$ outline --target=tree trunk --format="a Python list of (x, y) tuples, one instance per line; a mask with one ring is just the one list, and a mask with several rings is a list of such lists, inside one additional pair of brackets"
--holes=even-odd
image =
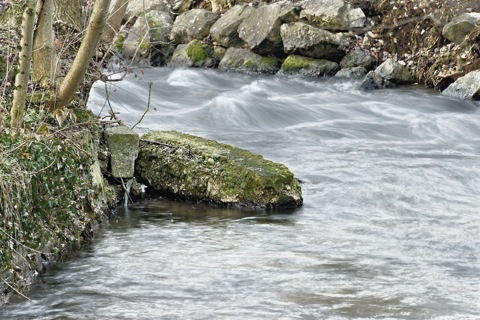
[(12, 106), (10, 113), (11, 113), (11, 120), (10, 125), (14, 128), (21, 128), (23, 123), (23, 118), (25, 109), (28, 83), (30, 72), (30, 66), (32, 58), (32, 53), (33, 37), (35, 22), (35, 11), (37, 0), (27, 0), (24, 10), (21, 31), (22, 36), (20, 46), (21, 44), (21, 50), (19, 58), (19, 70), (15, 79), (15, 88)]
[(128, 0), (116, 0), (115, 4), (112, 9), (112, 11), (108, 19), (104, 32), (102, 36), (102, 41), (106, 43), (111, 43), (117, 34), (120, 29), (122, 22), (123, 18), (124, 18), (128, 3)]
[(80, 83), (84, 77), (87, 69), (94, 54), (102, 32), (105, 26), (111, 0), (96, 0), (93, 8), (92, 15), (85, 34), (78, 52), (70, 69), (61, 85), (59, 90), (54, 98), (48, 102), (47, 107), (53, 111), (67, 106), (73, 97)]
[(32, 81), (41, 83), (42, 87), (46, 88), (54, 84), (56, 69), (55, 48), (54, 44), (53, 23), (53, 13), (54, 5), (53, 0), (39, 0), (38, 4), (39, 10), (37, 10), (38, 14), (38, 21), (34, 36), (33, 53), (32, 76)]
[(55, 21), (60, 21), (64, 24), (74, 29), (78, 32), (81, 32), (84, 28), (85, 24), (83, 20), (85, 18), (82, 13), (82, 8), (83, 0), (54, 0), (54, 6), (55, 4), (54, 13), (54, 17)]

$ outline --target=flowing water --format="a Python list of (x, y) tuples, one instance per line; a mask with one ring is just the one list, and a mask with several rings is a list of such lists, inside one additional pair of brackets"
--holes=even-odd
[[(33, 301), (9, 306), (0, 311), (0, 319), (430, 319), (480, 319), (480, 103), (454, 100), (417, 87), (361, 93), (356, 82), (330, 79), (311, 80), (243, 75), (191, 69), (187, 70), (153, 69), (129, 76), (127, 80), (108, 84), (111, 108), (132, 126), (149, 110), (136, 128), (142, 132), (161, 129), (174, 129), (227, 143), (262, 154), (267, 159), (286, 164), (302, 182), (304, 207), (289, 211), (255, 211), (212, 208), (201, 205), (176, 203), (161, 199), (146, 200), (127, 209), (122, 208), (97, 240), (65, 263), (56, 266), (43, 277), (30, 296)], [(93, 90), (89, 106), (97, 112), (106, 113), (110, 107), (105, 102), (104, 84), (100, 83)], [(150, 81), (152, 89), (150, 105), (147, 101)]]

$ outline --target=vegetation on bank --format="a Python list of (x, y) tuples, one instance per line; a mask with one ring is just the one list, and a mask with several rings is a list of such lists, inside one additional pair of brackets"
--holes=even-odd
[[(63, 10), (69, 11), (74, 7), (70, 1), (56, 0), (28, 0), (12, 3), (8, 11), (0, 17), (0, 25), (6, 28), (12, 23), (9, 32), (0, 32), (0, 136), (0, 304), (7, 302), (11, 296), (23, 296), (37, 274), (41, 273), (46, 263), (61, 258), (71, 247), (91, 237), (93, 229), (105, 218), (106, 209), (114, 204), (115, 194), (106, 190), (97, 161), (97, 147), (99, 139), (98, 119), (82, 108), (75, 110), (73, 106), (83, 106), (82, 98), (89, 87), (82, 87), (82, 82), (92, 83), (92, 79), (86, 75), (88, 69), (94, 69), (91, 64), (101, 32), (105, 25), (110, 0), (97, 0), (84, 17), (79, 18), (89, 22), (82, 41), (70, 41), (63, 44), (54, 42), (54, 35), (57, 31), (52, 24), (54, 1), (56, 5), (57, 14)], [(40, 40), (40, 47), (47, 46), (58, 48), (39, 56), (32, 53), (36, 45)], [(72, 61), (65, 70), (60, 59)], [(20, 33), (10, 32), (16, 29), (21, 19)], [(65, 39), (60, 29), (57, 42)], [(80, 2), (76, 11), (82, 12)], [(58, 62), (49, 65), (45, 60)], [(81, 25), (81, 21), (69, 27)], [(72, 32), (82, 34), (80, 29)]]
[[(96, 186), (92, 186), (91, 167), (94, 161), (91, 148), (98, 139), (91, 132), (95, 129), (96, 123), (73, 127), (63, 130), (54, 129), (44, 122), (38, 129), (25, 128), (21, 135), (12, 133), (8, 128), (0, 131), (0, 213), (0, 286), (3, 291), (1, 296), (5, 299), (12, 293), (22, 293), (31, 283), (31, 277), (42, 271), (44, 264), (62, 257), (68, 248), (89, 238), (93, 229), (105, 216), (98, 204), (97, 198), (100, 192)], [(44, 114), (40, 111), (37, 115), (27, 114), (34, 117)]]
[(432, 88), (442, 91), (458, 78), (473, 70), (480, 69), (480, 26), (476, 27), (460, 46), (450, 43), (442, 34), (443, 27), (455, 17), (462, 13), (469, 12), (480, 12), (480, 2), (476, 0), (447, 0), (443, 1), (417, 0), (391, 1), (381, 0), (364, 1), (371, 4), (368, 9), (376, 19), (372, 30), (376, 38), (373, 45), (379, 48), (378, 53), (385, 52), (390, 54), (397, 60), (404, 60), (418, 82)]

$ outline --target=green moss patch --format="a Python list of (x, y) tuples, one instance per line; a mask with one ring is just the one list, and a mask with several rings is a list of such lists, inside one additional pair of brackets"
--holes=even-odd
[(189, 57), (194, 64), (198, 64), (208, 59), (208, 55), (205, 48), (207, 46), (203, 44), (198, 40), (192, 40), (194, 41), (190, 42), (186, 49), (187, 56)]
[(158, 192), (178, 198), (227, 205), (271, 207), (295, 207), (302, 205), (301, 186), (289, 169), (283, 165), (266, 160), (261, 156), (239, 148), (194, 136), (174, 131), (160, 131), (145, 135), (141, 141), (141, 146), (136, 165), (137, 176), (153, 189)]
[(295, 71), (306, 68), (310, 67), (310, 66), (314, 60), (314, 59), (303, 57), (296, 55), (291, 55), (286, 58), (281, 67), (282, 70), (287, 71)]

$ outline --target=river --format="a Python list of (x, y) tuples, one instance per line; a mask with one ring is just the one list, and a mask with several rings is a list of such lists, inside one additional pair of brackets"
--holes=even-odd
[[(28, 301), (5, 307), (0, 312), (0, 319), (399, 319), (480, 319), (480, 102), (454, 100), (416, 86), (368, 92), (358, 91), (358, 82), (335, 79), (300, 79), (223, 73), (210, 70), (160, 68), (133, 72), (124, 81), (108, 83), (111, 107), (126, 123), (133, 125), (149, 110), (136, 128), (141, 132), (162, 129), (174, 129), (231, 144), (261, 154), (266, 158), (287, 165), (302, 182), (304, 206), (289, 211), (231, 210), (173, 202), (163, 199), (147, 199), (126, 209), (119, 207), (114, 218), (97, 239), (65, 262), (50, 269), (35, 287)], [(109, 111), (105, 101), (105, 85), (99, 82), (92, 91), (89, 105), (96, 113)], [(150, 81), (152, 89), (149, 105), (147, 101)]]

